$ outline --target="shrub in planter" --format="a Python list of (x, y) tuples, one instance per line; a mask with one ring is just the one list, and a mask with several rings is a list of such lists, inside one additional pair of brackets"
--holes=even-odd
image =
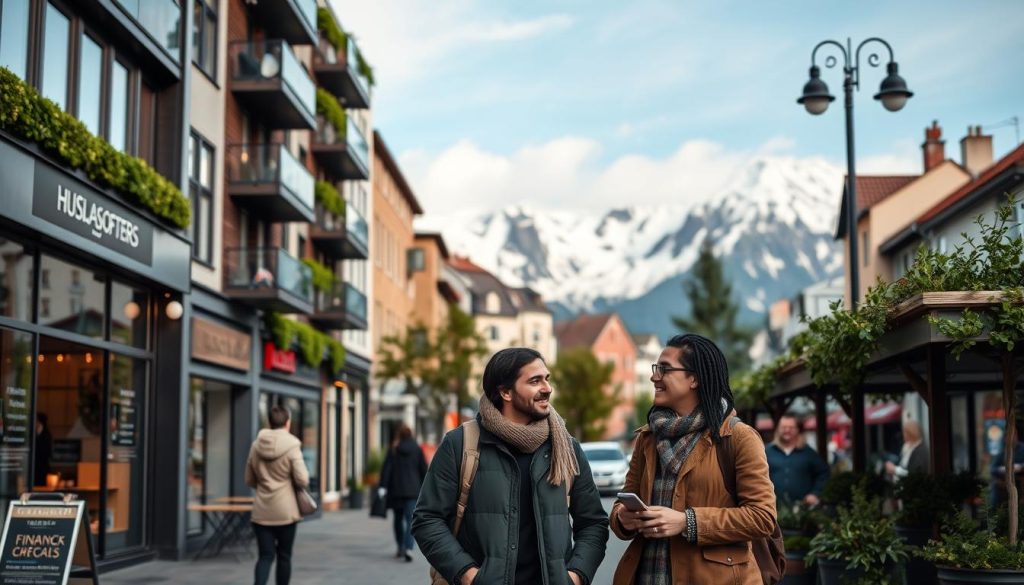
[(1024, 547), (1020, 544), (1011, 544), (1007, 538), (998, 535), (994, 530), (983, 527), (963, 512), (943, 523), (940, 541), (932, 540), (920, 552), (921, 557), (934, 563), (938, 568), (939, 582), (951, 585), (956, 584), (1005, 583), (1024, 584)]
[(779, 585), (814, 585), (814, 572), (808, 568), (805, 559), (810, 545), (811, 537), (797, 534), (784, 537), (784, 545), (787, 559), (785, 573)]
[(348, 483), (349, 492), (348, 496), (349, 504), (349, 508), (354, 509), (361, 509), (364, 504), (365, 494), (364, 485), (357, 478), (351, 478)]
[(826, 482), (822, 491), (821, 501), (830, 506), (846, 505), (852, 501), (854, 488), (860, 484), (868, 497), (881, 497), (886, 493), (887, 485), (883, 477), (879, 475), (850, 472), (842, 472), (831, 475)]
[(894, 582), (894, 575), (901, 577), (903, 563), (908, 559), (911, 548), (897, 537), (892, 519), (882, 515), (880, 500), (876, 497), (869, 498), (865, 491), (866, 481), (852, 488), (852, 502), (847, 506), (838, 506), (836, 519), (822, 527), (821, 531), (811, 540), (808, 562), (819, 565), (819, 573), (822, 585), (836, 585), (842, 582), (851, 582), (863, 585), (887, 585)]
[(786, 501), (780, 501), (777, 506), (778, 520), (779, 525), (785, 536), (792, 535), (812, 536), (818, 532), (821, 525), (828, 521), (828, 516), (821, 510), (817, 508), (812, 508), (801, 502), (793, 503)]

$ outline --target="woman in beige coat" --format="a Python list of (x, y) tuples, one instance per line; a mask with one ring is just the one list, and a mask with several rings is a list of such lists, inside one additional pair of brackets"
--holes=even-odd
[(255, 569), (255, 585), (264, 585), (268, 582), (270, 570), (276, 554), (277, 562), (275, 581), (277, 585), (288, 585), (291, 572), (291, 558), (297, 524), (301, 519), (295, 492), (296, 487), (307, 487), (309, 483), (309, 474), (302, 457), (301, 442), (290, 431), (291, 422), (289, 409), (282, 406), (273, 406), (268, 415), (270, 428), (261, 430), (251, 448), (245, 470), (245, 483), (256, 490), (251, 521), (258, 541), (259, 556)]

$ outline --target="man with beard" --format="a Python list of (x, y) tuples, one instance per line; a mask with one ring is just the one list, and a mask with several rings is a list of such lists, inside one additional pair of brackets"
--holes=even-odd
[(803, 503), (813, 507), (819, 503), (822, 490), (829, 477), (829, 468), (817, 452), (802, 443), (799, 424), (794, 414), (786, 413), (779, 420), (774, 441), (765, 448), (770, 471), (770, 476), (779, 502), (788, 504)]
[[(446, 434), (427, 471), (414, 514), (412, 532), (422, 552), (444, 581), (455, 584), (528, 585), (566, 583), (589, 585), (604, 556), (609, 525), (584, 454), (551, 404), (550, 373), (541, 354), (528, 348), (510, 348), (497, 352), (489, 361), (482, 376), (484, 393), (476, 419)], [(467, 434), (478, 432), (479, 461), (460, 523), (456, 521), (462, 475), (463, 454)], [(451, 531), (458, 524), (457, 535)]]

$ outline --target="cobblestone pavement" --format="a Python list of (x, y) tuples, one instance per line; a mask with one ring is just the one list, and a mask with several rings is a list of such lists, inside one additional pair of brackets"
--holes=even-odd
[[(323, 518), (300, 525), (294, 551), (292, 585), (412, 585), (428, 583), (429, 564), (414, 550), (412, 563), (396, 560), (390, 517), (386, 520), (370, 518), (365, 510), (324, 513)], [(249, 557), (239, 550), (234, 554), (225, 551), (218, 558), (180, 561), (155, 561), (103, 574), (100, 578), (101, 585), (239, 585), (252, 583), (255, 558), (255, 543), (249, 546)], [(607, 555), (592, 585), (609, 585), (616, 564), (625, 548), (625, 544), (611, 534)], [(604, 499), (605, 508), (610, 509), (612, 499)]]

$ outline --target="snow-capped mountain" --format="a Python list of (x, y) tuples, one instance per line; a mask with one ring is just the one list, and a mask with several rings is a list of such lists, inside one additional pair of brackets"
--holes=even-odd
[(832, 240), (843, 172), (824, 160), (775, 157), (760, 157), (750, 162), (720, 194), (701, 204), (687, 204), (685, 186), (679, 186), (679, 202), (655, 207), (627, 207), (605, 211), (551, 211), (515, 206), (484, 214), (425, 218), (419, 227), (441, 231), (453, 252), (466, 255), (510, 285), (535, 288), (563, 318), (579, 311), (619, 310), (633, 332), (654, 332), (664, 337), (672, 331), (670, 316), (687, 312), (681, 286), (705, 238), (710, 237), (732, 280), (736, 297), (743, 306), (745, 320), (756, 323), (772, 301), (790, 296), (809, 284), (837, 274), (842, 266), (841, 248)]

